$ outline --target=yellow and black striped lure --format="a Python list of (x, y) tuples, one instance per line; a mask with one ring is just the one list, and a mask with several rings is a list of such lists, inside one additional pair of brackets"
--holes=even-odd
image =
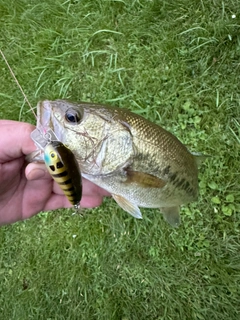
[(49, 172), (52, 177), (60, 187), (70, 202), (77, 209), (81, 200), (82, 194), (82, 184), (81, 175), (80, 171), (79, 166), (72, 151), (59, 141), (51, 141), (44, 149), (44, 161), (47, 168)]

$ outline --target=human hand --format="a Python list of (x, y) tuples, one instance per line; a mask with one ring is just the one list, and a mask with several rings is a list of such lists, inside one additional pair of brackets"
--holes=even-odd
[[(53, 180), (49, 174), (44, 164), (36, 163), (32, 163), (28, 164), (25, 159), (26, 155), (36, 150), (36, 148), (30, 137), (30, 132), (36, 128), (28, 123), (7, 120), (0, 120), (0, 212), (0, 225), (15, 222), (19, 220), (26, 219), (42, 211), (55, 210), (53, 209), (72, 207), (72, 206), (57, 184)], [(83, 193), (81, 203), (81, 207), (88, 208), (99, 206), (102, 202), (103, 197), (109, 195), (109, 193), (83, 178)]]

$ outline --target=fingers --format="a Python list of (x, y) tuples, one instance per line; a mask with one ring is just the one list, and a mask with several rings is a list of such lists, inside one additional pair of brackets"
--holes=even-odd
[(34, 144), (30, 137), (30, 133), (32, 132), (35, 127), (30, 124), (21, 122), (4, 120), (0, 120), (0, 137), (2, 137), (0, 140), (0, 151), (1, 149), (0, 160), (3, 162), (9, 161), (15, 159), (32, 152), (36, 149)]
[(25, 170), (25, 173), (27, 180), (32, 181), (32, 180), (45, 179), (52, 179), (47, 169), (45, 164), (43, 163), (32, 163), (28, 164)]
[(63, 194), (56, 194), (52, 192), (53, 188), (53, 183), (51, 179), (47, 180), (48, 179), (39, 179), (35, 180), (32, 180), (27, 183), (25, 187), (22, 199), (22, 219), (28, 218), (41, 211), (55, 210), (55, 209), (67, 207), (71, 207), (71, 205), (67, 199)]
[(83, 188), (83, 195), (89, 196), (90, 195), (108, 196), (110, 196), (110, 194), (109, 192), (94, 184), (88, 180), (87, 180), (84, 178), (82, 178)]
[[(44, 184), (48, 184), (53, 182), (53, 180), (47, 169), (45, 164), (43, 163), (31, 163), (29, 164), (28, 164), (25, 170), (25, 175), (28, 181), (33, 181), (44, 180)], [(63, 192), (56, 182), (53, 183), (52, 191), (54, 194), (63, 195)]]
[[(47, 169), (45, 164), (41, 163), (31, 163), (27, 165), (25, 172), (27, 180), (32, 181), (30, 180), (45, 179), (52, 179)], [(95, 195), (108, 196), (111, 194), (110, 193), (96, 185), (89, 181), (84, 178), (82, 178), (83, 190), (83, 195)]]
[[(94, 184), (86, 179), (82, 178), (83, 188), (83, 192), (82, 199), (80, 204), (82, 208), (91, 208), (96, 207), (101, 205), (104, 196), (110, 196), (110, 193)], [(31, 163), (27, 165), (25, 172), (26, 178), (31, 181), (45, 180), (45, 183), (50, 184), (52, 179), (45, 165), (41, 163)], [(57, 183), (52, 183), (52, 195), (47, 202), (45, 206), (44, 210), (52, 210), (63, 207), (67, 208), (73, 206), (69, 202), (65, 196), (63, 196), (63, 192)]]
[(80, 204), (80, 208), (92, 208), (97, 207), (101, 205), (103, 200), (103, 197), (99, 195), (95, 195), (94, 197), (91, 195), (84, 195), (81, 200)]

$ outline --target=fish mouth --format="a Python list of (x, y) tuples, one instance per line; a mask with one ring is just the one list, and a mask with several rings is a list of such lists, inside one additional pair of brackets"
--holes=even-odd
[(63, 128), (61, 124), (57, 119), (55, 115), (56, 111), (56, 106), (54, 106), (54, 101), (45, 100), (43, 101), (38, 102), (37, 107), (37, 128), (41, 131), (44, 136), (49, 129), (50, 129), (54, 132), (56, 136), (59, 141), (63, 142), (64, 136)]

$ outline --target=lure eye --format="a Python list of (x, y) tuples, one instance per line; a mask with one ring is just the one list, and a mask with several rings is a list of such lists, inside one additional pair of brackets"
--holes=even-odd
[(80, 123), (80, 122), (82, 118), (80, 112), (77, 111), (73, 109), (69, 109), (66, 111), (65, 118), (69, 123), (76, 124)]
[(51, 152), (53, 153), (50, 154), (51, 158), (55, 158), (55, 153)]

